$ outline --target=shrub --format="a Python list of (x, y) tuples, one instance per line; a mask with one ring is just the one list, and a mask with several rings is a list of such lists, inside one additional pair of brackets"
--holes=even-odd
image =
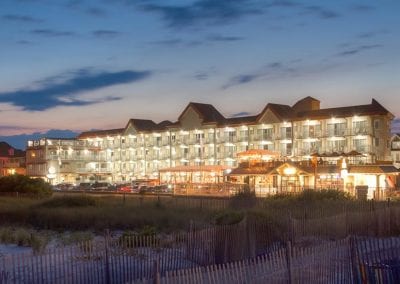
[(82, 195), (78, 196), (66, 196), (53, 198), (45, 201), (40, 204), (39, 207), (51, 208), (64, 207), (82, 207), (95, 206), (97, 205), (97, 201), (95, 197), (85, 195)]
[(93, 240), (94, 236), (93, 237), (93, 233), (85, 231), (74, 231), (76, 232), (71, 232), (71, 233), (67, 235), (63, 235), (61, 239), (61, 243), (64, 245), (80, 244), (86, 242)]
[(310, 189), (306, 189), (308, 190), (305, 190), (296, 197), (297, 200), (302, 201), (311, 201), (332, 200), (351, 200), (352, 198), (349, 193), (344, 192), (344, 191), (329, 189), (325, 190), (317, 191)]
[(8, 176), (0, 177), (0, 192), (16, 192), (26, 194), (32, 194), (37, 196), (44, 197), (51, 196), (52, 192), (51, 186), (42, 179), (36, 178), (38, 179), (31, 178), (27, 176), (21, 175), (12, 175)]
[(246, 191), (242, 191), (244, 192), (240, 192), (231, 198), (229, 205), (229, 207), (236, 209), (243, 209), (250, 208), (254, 207), (257, 203), (257, 199), (255, 193), (256, 192)]
[(214, 219), (214, 223), (217, 225), (231, 225), (236, 224), (242, 221), (244, 217), (244, 213), (239, 211), (224, 211), (217, 214)]
[(0, 243), (6, 243), (6, 244), (10, 243), (14, 243), (15, 241), (14, 233), (12, 229), (8, 227), (2, 227), (4, 228), (0, 228)]

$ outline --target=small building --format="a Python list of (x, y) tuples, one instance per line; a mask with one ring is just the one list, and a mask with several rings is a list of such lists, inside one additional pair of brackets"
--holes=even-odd
[[(354, 152), (335, 154), (314, 155), (311, 160), (303, 161), (276, 160), (272, 159), (266, 161), (262, 159), (257, 160), (253, 159), (252, 162), (241, 162), (237, 168), (233, 169), (229, 175), (229, 180), (233, 183), (246, 185), (259, 196), (263, 196), (281, 193), (292, 194), (301, 192), (306, 189), (313, 189), (317, 190), (326, 189), (335, 189), (347, 192), (354, 196), (358, 196), (362, 192), (367, 195), (367, 198), (383, 199), (390, 195), (397, 187), (396, 179), (400, 171), (389, 163), (373, 164), (369, 164), (360, 162), (359, 154)], [(237, 155), (246, 158), (246, 152)]]
[(25, 158), (25, 151), (20, 150), (13, 147), (5, 142), (0, 142), (0, 176), (6, 176), (16, 174), (26, 175)]

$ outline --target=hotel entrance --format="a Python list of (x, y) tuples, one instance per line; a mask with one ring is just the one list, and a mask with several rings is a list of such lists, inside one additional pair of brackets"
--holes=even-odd
[(281, 178), (280, 191), (283, 193), (297, 193), (301, 191), (302, 189), (298, 175), (292, 175), (290, 176), (282, 176)]

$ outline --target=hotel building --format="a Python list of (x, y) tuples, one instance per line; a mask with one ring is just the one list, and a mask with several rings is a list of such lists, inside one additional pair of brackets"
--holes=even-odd
[(159, 123), (144, 119), (130, 119), (124, 128), (108, 130), (83, 132), (74, 139), (61, 139), (45, 138), (35, 141), (28, 141), (26, 159), (28, 176), (47, 178), (53, 183), (68, 182), (74, 183), (95, 180), (101, 180), (115, 183), (140, 179), (159, 179), (159, 170), (167, 168), (202, 165), (206, 166), (219, 165), (232, 169), (238, 165), (237, 153), (252, 149), (260, 149), (269, 150), (279, 154), (280, 158), (294, 161), (309, 160), (313, 154), (345, 153), (355, 151), (363, 155), (360, 159), (354, 157), (356, 163), (372, 163), (391, 159), (391, 143), (390, 127), (393, 115), (373, 98), (371, 104), (321, 109), (320, 101), (311, 97), (305, 97), (291, 106), (278, 104), (268, 103), (259, 114), (252, 116), (226, 118), (213, 105), (190, 102), (175, 122), (163, 121)]

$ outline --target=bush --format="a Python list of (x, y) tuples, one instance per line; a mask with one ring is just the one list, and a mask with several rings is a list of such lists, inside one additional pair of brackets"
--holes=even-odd
[(214, 219), (214, 223), (217, 225), (231, 225), (240, 223), (243, 219), (244, 217), (244, 213), (239, 211), (224, 211), (217, 214)]
[(52, 192), (51, 186), (42, 179), (34, 179), (27, 176), (21, 175), (12, 175), (8, 176), (0, 177), (0, 192), (12, 192), (26, 194), (30, 194), (38, 196), (43, 197), (51, 196)]
[(311, 201), (332, 200), (351, 200), (352, 198), (349, 193), (347, 193), (343, 191), (330, 189), (326, 190), (317, 191), (310, 189), (306, 189), (308, 190), (305, 190), (296, 197), (297, 200), (302, 201)]
[(234, 209), (243, 209), (250, 208), (254, 207), (257, 203), (257, 199), (255, 193), (256, 192), (244, 191), (240, 192), (231, 198), (229, 205), (229, 207), (230, 207)]
[(64, 207), (80, 207), (97, 206), (97, 202), (96, 198), (91, 196), (82, 195), (80, 196), (66, 196), (54, 198), (45, 201), (40, 204), (39, 207), (51, 208)]

